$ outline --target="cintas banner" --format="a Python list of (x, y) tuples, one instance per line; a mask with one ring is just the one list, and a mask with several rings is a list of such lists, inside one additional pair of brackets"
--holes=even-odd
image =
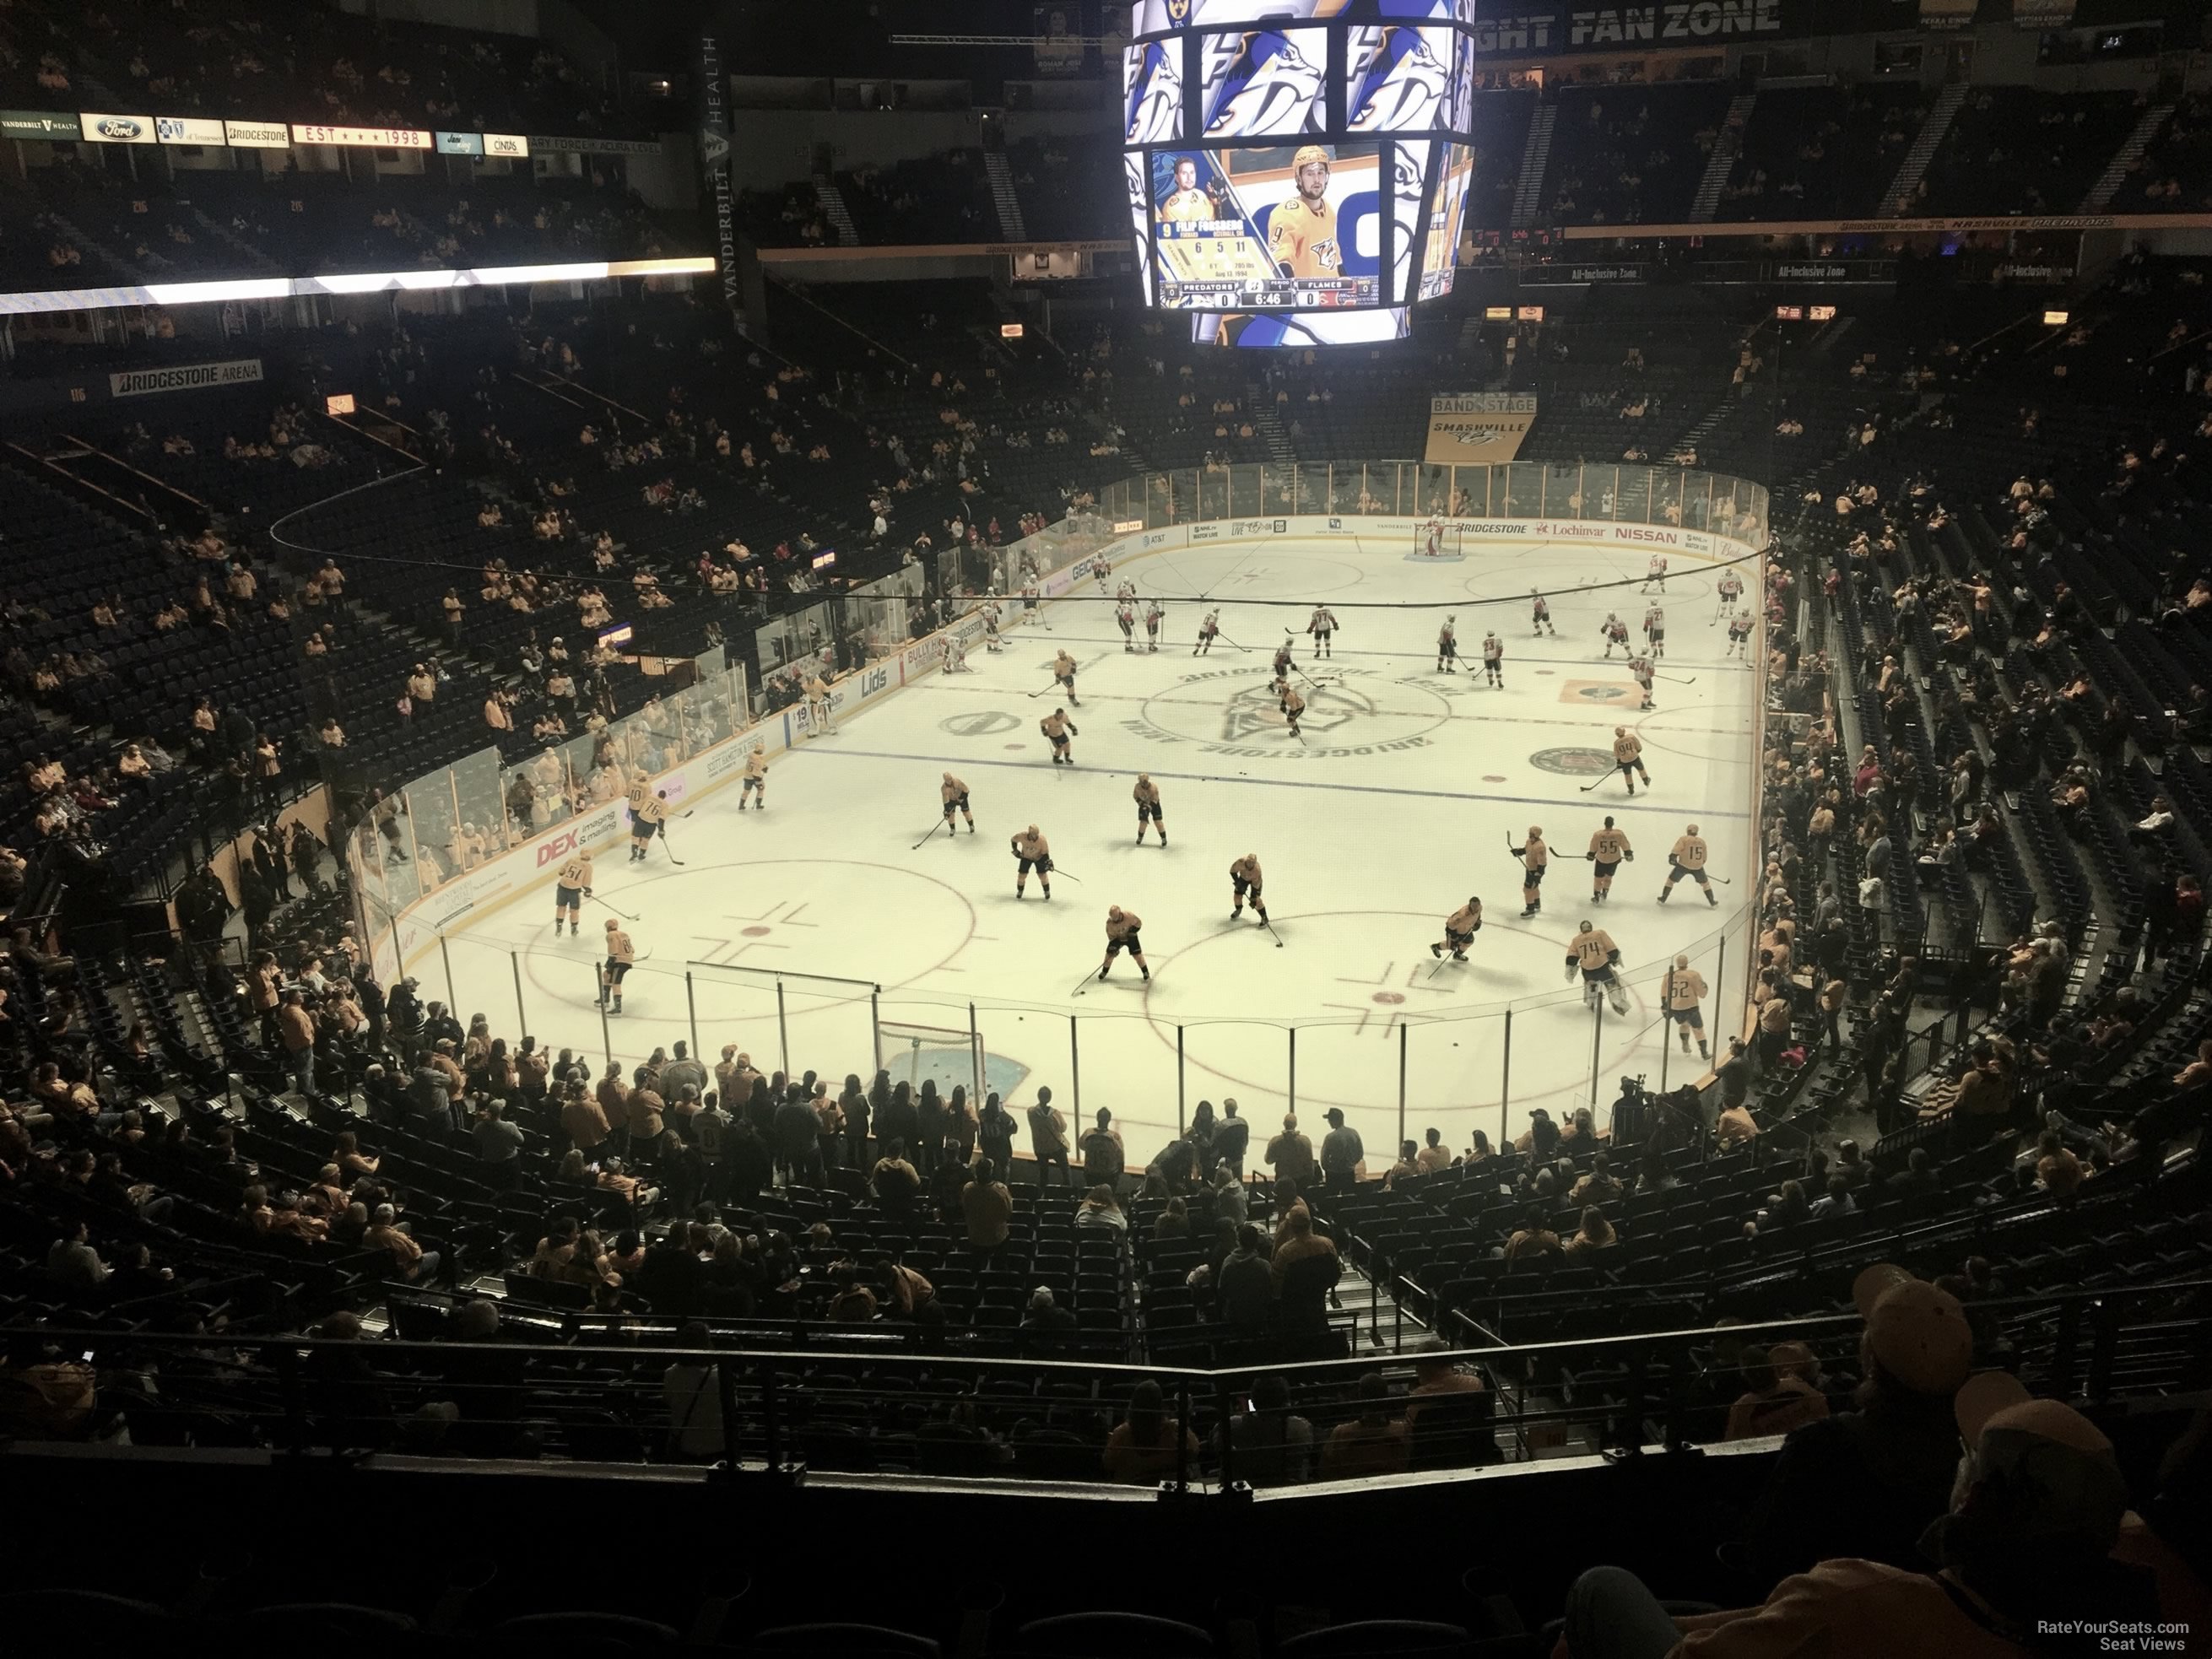
[(730, 173), (730, 143), (727, 116), (727, 94), (718, 37), (709, 32), (700, 36), (696, 61), (700, 94), (698, 137), (702, 166), (711, 185), (718, 260), (726, 302), (734, 313), (740, 309), (737, 240), (734, 220), (734, 198)]

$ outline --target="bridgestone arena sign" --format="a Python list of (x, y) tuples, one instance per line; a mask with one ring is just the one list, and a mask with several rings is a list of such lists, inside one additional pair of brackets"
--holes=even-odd
[(222, 361), (112, 374), (109, 377), (111, 397), (118, 398), (258, 382), (263, 379), (263, 362), (258, 358)]

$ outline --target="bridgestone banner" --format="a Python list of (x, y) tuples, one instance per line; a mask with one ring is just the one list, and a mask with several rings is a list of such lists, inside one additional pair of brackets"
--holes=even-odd
[(263, 361), (258, 358), (205, 362), (112, 374), (109, 375), (111, 396), (118, 398), (142, 395), (215, 387), (260, 381), (263, 378)]
[(1486, 393), (1432, 396), (1424, 460), (1431, 465), (1458, 465), (1504, 462), (1514, 459), (1536, 416), (1537, 398), (1533, 394)]

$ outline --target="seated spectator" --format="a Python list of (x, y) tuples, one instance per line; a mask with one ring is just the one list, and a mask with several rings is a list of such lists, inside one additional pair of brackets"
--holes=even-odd
[(1079, 1206), (1073, 1224), (1079, 1227), (1103, 1227), (1126, 1232), (1128, 1223), (1112, 1188), (1103, 1182), (1092, 1187)]
[(1990, 1372), (1960, 1393), (1955, 1433), (1971, 1449), (1927, 1539), (1937, 1571), (1844, 1554), (1825, 1557), (1804, 1573), (1782, 1580), (1761, 1607), (1698, 1618), (1700, 1634), (1684, 1644), (1678, 1627), (1635, 1577), (1616, 1568), (1592, 1568), (1577, 1579), (1568, 1600), (1565, 1643), (1576, 1656), (1658, 1656), (1689, 1650), (1713, 1658), (1789, 1652), (1993, 1655), (2035, 1650), (2034, 1640), (2007, 1635), (2113, 1620), (2154, 1621), (2160, 1617), (2159, 1577), (2130, 1564), (2142, 1557), (2123, 1528), (2128, 1490), (2108, 1438), (2078, 1413), (2057, 1401), (2032, 1400), (2016, 1379)]
[(1730, 1440), (1782, 1433), (1828, 1416), (1828, 1401), (1809, 1377), (1814, 1361), (1810, 1351), (1799, 1343), (1785, 1342), (1767, 1349), (1747, 1348), (1738, 1360), (1747, 1389), (1729, 1410), (1724, 1437)]
[(1133, 1389), (1124, 1419), (1109, 1432), (1101, 1462), (1109, 1478), (1124, 1483), (1148, 1484), (1176, 1476), (1179, 1468), (1195, 1473), (1200, 1449), (1195, 1435), (1180, 1426), (1167, 1413), (1163, 1389), (1158, 1382), (1146, 1379)]
[(1410, 1441), (1405, 1421), (1389, 1415), (1389, 1393), (1379, 1370), (1360, 1375), (1355, 1388), (1360, 1414), (1334, 1427), (1322, 1448), (1319, 1478), (1324, 1480), (1351, 1480), (1406, 1472)]
[(1268, 1371), (1254, 1382), (1248, 1410), (1232, 1416), (1216, 1431), (1217, 1449), (1235, 1478), (1255, 1488), (1301, 1484), (1312, 1478), (1313, 1428), (1309, 1419), (1291, 1411), (1289, 1383), (1280, 1372)]

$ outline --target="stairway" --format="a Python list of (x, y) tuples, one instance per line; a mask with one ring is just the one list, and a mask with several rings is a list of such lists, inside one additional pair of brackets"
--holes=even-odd
[(1530, 228), (1534, 222), (1541, 198), (1543, 179), (1558, 110), (1556, 102), (1540, 100), (1534, 115), (1524, 147), (1509, 226), (1516, 229)]
[(1246, 407), (1249, 410), (1255, 434), (1266, 443), (1268, 458), (1273, 462), (1287, 465), (1295, 459), (1295, 452), (1281, 423), (1277, 418), (1276, 407), (1267, 387), (1257, 380), (1248, 380), (1246, 386)]
[(1409, 1345), (1419, 1342), (1430, 1334), (1429, 1328), (1409, 1311), (1402, 1311), (1386, 1287), (1370, 1278), (1365, 1271), (1347, 1262), (1329, 1298), (1331, 1314), (1350, 1315), (1353, 1328), (1354, 1350), (1391, 1348), (1401, 1339)]
[(1879, 211), (1885, 216), (1899, 216), (1910, 203), (1966, 97), (1969, 88), (1964, 82), (1953, 82), (1943, 88), (1902, 161), (1897, 174), (1883, 197)]
[(1745, 91), (1735, 95), (1732, 100), (1705, 170), (1688, 216), (1692, 222), (1711, 222), (1715, 217), (1721, 198), (1741, 149), (1747, 120), (1756, 100), (1756, 91)]
[(237, 252), (244, 270), (260, 275), (280, 276), (288, 274), (283, 267), (253, 244), (235, 234), (229, 228), (196, 207), (191, 207), (193, 217), (209, 237)]
[(2085, 214), (2102, 213), (2110, 204), (2133, 166), (2174, 111), (2175, 106), (2169, 102), (2149, 106), (2076, 210)]
[(1025, 224), (1007, 157), (1002, 150), (988, 148), (983, 153), (985, 167), (998, 217), (1001, 240), (1008, 241), (1027, 240)]
[(839, 246), (859, 246), (860, 237), (842, 192), (828, 173), (817, 173), (813, 175), (812, 180), (818, 201)]

